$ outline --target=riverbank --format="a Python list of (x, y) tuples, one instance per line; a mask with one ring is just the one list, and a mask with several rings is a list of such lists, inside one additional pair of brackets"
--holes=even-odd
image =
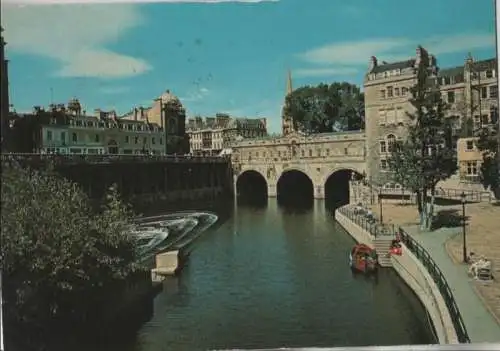
[[(466, 205), (466, 218), (467, 222), (466, 233), (468, 252), (473, 252), (478, 256), (484, 255), (493, 262), (494, 280), (487, 283), (476, 281), (472, 281), (473, 286), (497, 321), (500, 323), (500, 231), (498, 227), (498, 221), (500, 217), (500, 205), (492, 203), (472, 203)], [(461, 204), (456, 205), (436, 206), (436, 227), (455, 231), (447, 239), (444, 244), (449, 257), (456, 266), (462, 266), (462, 257), (463, 239), (461, 226), (462, 210)], [(383, 215), (386, 222), (408, 226), (418, 226), (418, 212), (415, 205), (404, 205), (392, 203), (383, 203)], [(378, 215), (380, 210), (378, 205), (374, 205), (371, 210)], [(465, 274), (464, 279), (468, 279)]]
[[(483, 282), (472, 279), (467, 275), (467, 267), (461, 263), (463, 242), (461, 223), (462, 215), (462, 204), (436, 205), (435, 231), (427, 233), (421, 233), (418, 229), (418, 213), (415, 205), (403, 205), (395, 203), (384, 203), (382, 207), (385, 222), (395, 225), (399, 224), (406, 228), (418, 242), (430, 252), (433, 258), (443, 270), (459, 304), (465, 323), (473, 342), (478, 341), (473, 339), (474, 334), (482, 341), (500, 341), (500, 232), (498, 228), (498, 218), (500, 218), (500, 206), (488, 203), (472, 203), (466, 205), (466, 218), (467, 222), (466, 233), (468, 252), (474, 252), (477, 256), (484, 255), (493, 262), (494, 280), (489, 282)], [(379, 205), (374, 205), (372, 209), (379, 216)]]
[(380, 264), (382, 263), (382, 259), (387, 260), (387, 267), (392, 267), (400, 277), (416, 295), (426, 310), (433, 327), (437, 340), (441, 344), (455, 344), (459, 343), (461, 339), (455, 329), (451, 313), (448, 309), (446, 301), (439, 288), (438, 284), (430, 274), (422, 262), (414, 254), (410, 249), (403, 244), (402, 254), (398, 256), (389, 255), (389, 249), (385, 247), (383, 253), (381, 250), (381, 245), (385, 245), (389, 246), (394, 234), (386, 235), (381, 232), (377, 231), (374, 224), (367, 224), (363, 215), (354, 213), (354, 206), (345, 206), (335, 210), (335, 219), (358, 243), (362, 243), (376, 248), (380, 258)]

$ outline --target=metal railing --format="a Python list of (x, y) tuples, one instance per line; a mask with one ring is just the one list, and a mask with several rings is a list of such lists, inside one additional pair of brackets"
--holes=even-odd
[[(439, 187), (435, 189), (435, 197), (443, 199), (454, 200), (461, 200), (462, 193), (464, 193), (466, 201), (471, 202), (480, 202), (485, 201), (492, 202), (492, 196), (491, 192), (466, 189), (446, 188)], [(414, 198), (415, 194), (411, 190), (400, 188), (386, 188), (380, 185), (373, 182), (369, 182), (366, 180), (361, 181), (366, 187), (370, 187), (372, 192), (376, 195), (380, 194), (381, 195), (408, 196), (410, 196), (410, 198)]]
[(1, 154), (0, 157), (1, 161), (41, 162), (49, 161), (53, 161), (56, 163), (103, 163), (126, 162), (158, 162), (181, 163), (227, 163), (230, 161), (227, 157), (213, 156), (170, 155), (145, 155), (123, 154), (116, 154), (112, 155), (108, 154), (98, 155), (73, 155), (49, 154), (27, 153), (10, 153), (6, 154)]
[(383, 236), (391, 236), (395, 237), (395, 229), (394, 225), (390, 225), (381, 223), (373, 217), (370, 217), (363, 213), (361, 213), (354, 208), (348, 206), (344, 206), (336, 210), (345, 216), (350, 220), (371, 234), (375, 238)]
[(400, 240), (405, 244), (406, 248), (414, 254), (424, 266), (437, 286), (443, 298), (448, 310), (457, 335), (458, 341), (461, 343), (469, 343), (471, 342), (456, 302), (449, 286), (442, 272), (432, 258), (425, 248), (424, 248), (400, 227), (399, 230)]

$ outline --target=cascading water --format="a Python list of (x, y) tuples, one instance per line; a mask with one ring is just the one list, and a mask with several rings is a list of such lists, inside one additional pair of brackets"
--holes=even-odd
[(155, 216), (143, 217), (136, 219), (130, 231), (137, 237), (139, 254), (142, 260), (146, 261), (150, 259), (159, 252), (171, 250), (178, 250), (183, 248), (190, 243), (215, 223), (219, 219), (216, 214), (209, 212), (184, 211)]

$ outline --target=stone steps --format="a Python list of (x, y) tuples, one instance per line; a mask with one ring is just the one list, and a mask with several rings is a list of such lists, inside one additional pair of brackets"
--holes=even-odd
[(393, 237), (388, 237), (386, 238), (377, 238), (373, 240), (374, 247), (376, 250), (378, 254), (379, 265), (382, 267), (392, 267), (392, 263), (391, 258), (389, 253), (391, 244), (392, 244)]

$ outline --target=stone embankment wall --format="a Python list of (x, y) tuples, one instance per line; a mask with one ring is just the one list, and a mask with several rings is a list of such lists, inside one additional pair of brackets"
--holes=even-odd
[[(453, 326), (452, 320), (443, 298), (432, 278), (425, 268), (415, 256), (403, 245), (403, 252), (401, 256), (392, 256), (393, 267), (399, 275), (414, 292), (425, 307), (432, 322), (438, 339), (440, 344), (458, 344), (458, 339)], [(358, 242), (373, 246), (373, 242), (371, 234), (362, 228), (338, 211), (335, 211), (335, 218), (340, 225)]]

